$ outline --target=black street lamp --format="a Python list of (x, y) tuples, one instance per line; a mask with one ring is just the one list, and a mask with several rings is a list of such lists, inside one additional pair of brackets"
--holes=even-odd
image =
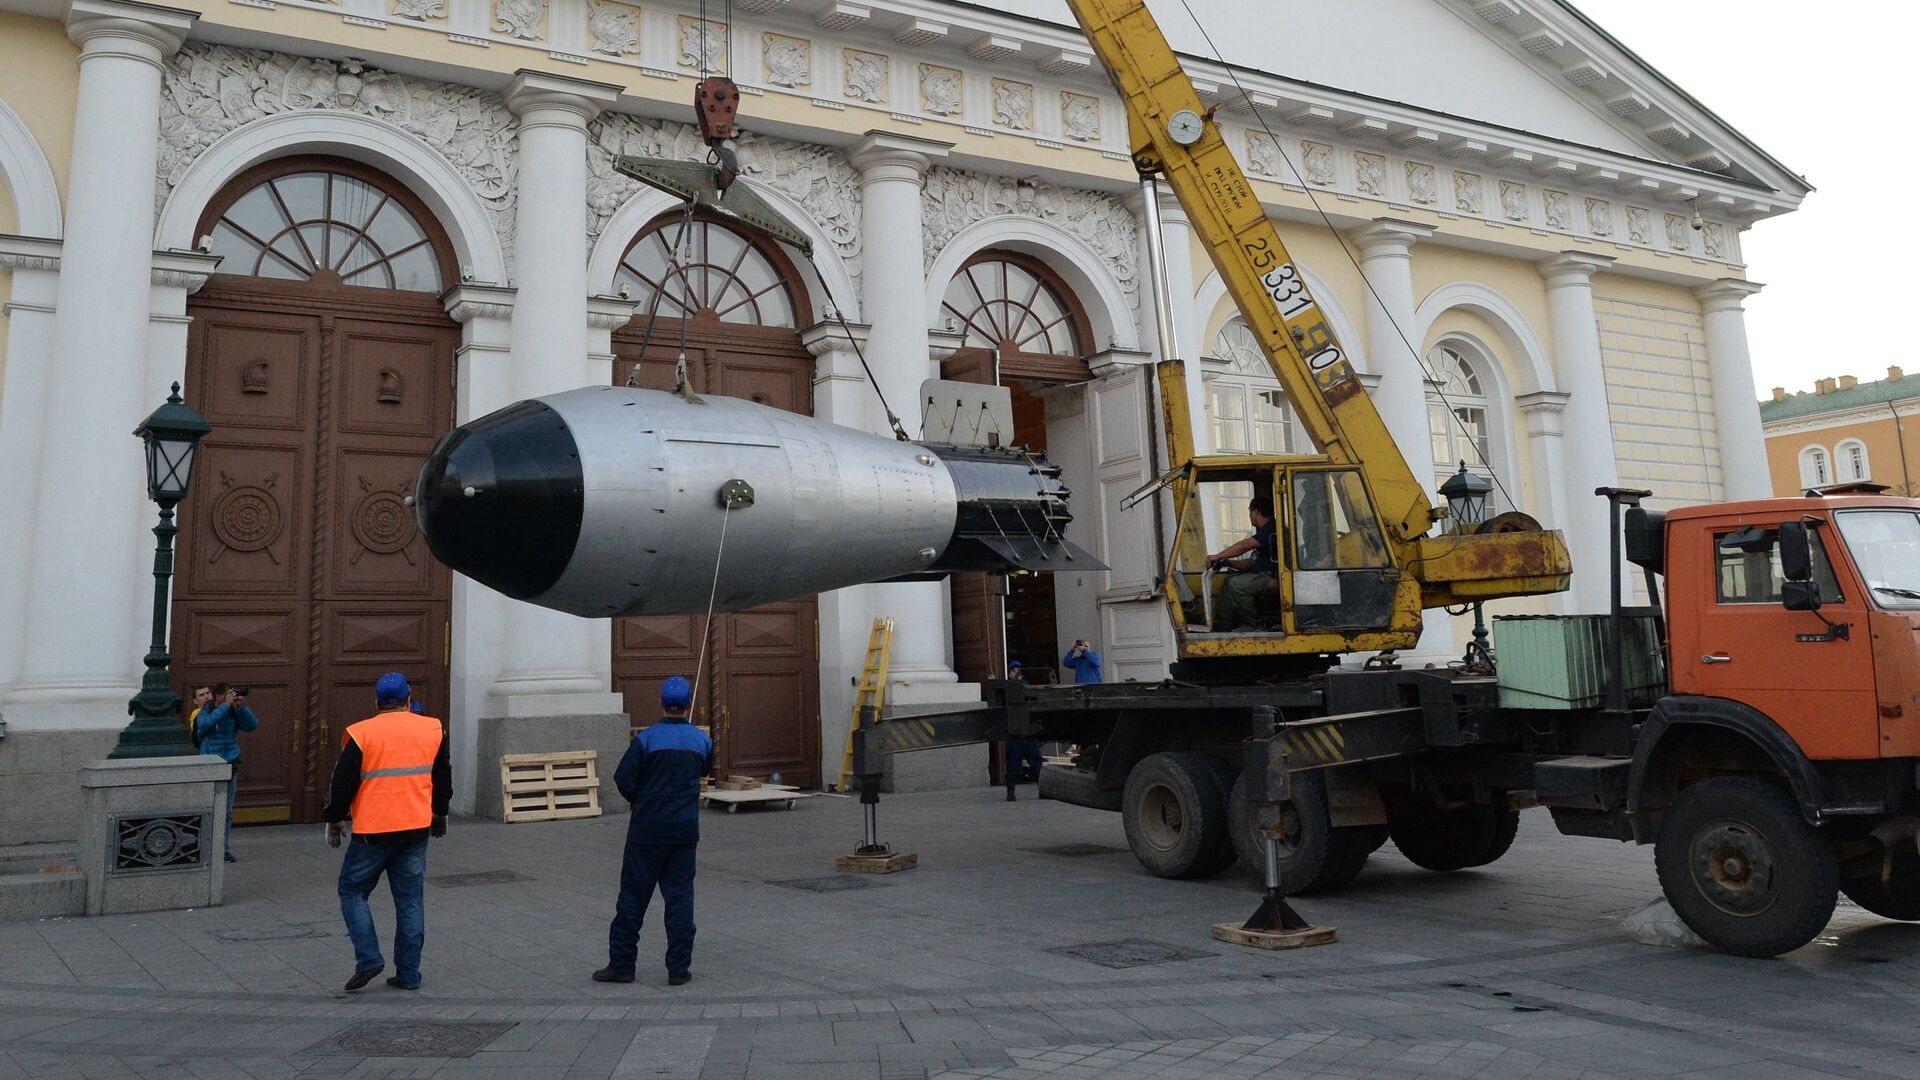
[[(1455, 532), (1471, 535), (1486, 519), (1487, 499), (1494, 486), (1489, 480), (1469, 472), (1463, 460), (1457, 472), (1439, 487), (1439, 494), (1447, 500), (1450, 516), (1455, 523)], [(1463, 659), (1469, 669), (1491, 669), (1492, 660), (1481, 602), (1472, 604), (1474, 619), (1473, 639)]]
[(146, 670), (139, 693), (128, 704), (133, 720), (123, 731), (109, 758), (190, 756), (198, 753), (178, 716), (182, 701), (171, 686), (167, 640), (169, 585), (173, 569), (174, 510), (187, 492), (198, 444), (212, 427), (179, 396), (180, 384), (175, 382), (170, 397), (133, 432), (145, 442), (149, 497), (159, 504), (159, 522), (153, 530), (158, 542), (154, 562), (155, 591), (150, 652), (145, 657)]

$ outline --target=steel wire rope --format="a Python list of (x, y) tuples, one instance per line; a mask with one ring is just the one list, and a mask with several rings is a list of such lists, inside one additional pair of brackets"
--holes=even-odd
[(693, 216), (694, 204), (689, 201), (685, 207), (678, 232), (668, 251), (667, 268), (649, 306), (647, 321), (639, 347), (639, 357), (630, 370), (625, 385), (630, 388), (639, 387), (638, 376), (654, 330), (660, 299), (664, 294), (667, 280), (671, 278), (677, 264), (677, 250), (685, 236), (685, 232)]
[(723, 499), (723, 518), (716, 553), (712, 582), (695, 673), (695, 678), (688, 710), (690, 715), (694, 713), (704, 672), (705, 659), (711, 637), (712, 622), (727, 529), (732, 503), (730, 499)]
[(1246, 102), (1249, 112), (1275, 147), (1340, 249), (1354, 267), (1368, 291), (1446, 409), (1450, 423), (1456, 424), (1467, 438), (1468, 443), (1509, 506), (1518, 507), (1491, 462), (1454, 411), (1454, 407), (1430, 369), (1364, 272), (1357, 257), (1348, 248), (1346, 239), (1334, 224), (1280, 141), (1274, 134), (1239, 78), (1236, 69), (1229, 64), (1187, 0), (1179, 1), (1220, 65)]
[[(898, 442), (912, 442), (899, 417), (890, 407), (865, 357), (859, 341), (845, 318), (843, 311), (828, 291), (828, 301), (832, 314), (851, 345), (856, 356), (886, 415), (887, 421)], [(826, 277), (822, 271), (818, 261), (811, 252), (807, 252), (808, 261), (825, 290)]]

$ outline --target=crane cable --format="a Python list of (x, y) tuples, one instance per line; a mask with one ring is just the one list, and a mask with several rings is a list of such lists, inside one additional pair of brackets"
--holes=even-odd
[(1511, 508), (1517, 505), (1479, 443), (1461, 420), (1452, 403), (1402, 326), (1398, 322), (1348, 246), (1346, 238), (1341, 234), (1286, 150), (1252, 100), (1233, 66), (1229, 64), (1187, 0), (1179, 1), (1220, 65), (1246, 102), (1247, 108), (1282, 158), (1344, 255), (1349, 259), (1369, 293), (1446, 409), (1449, 423), (1459, 427), (1480, 463)]
[[(693, 715), (705, 667), (705, 660), (711, 636), (712, 623), (723, 554), (728, 520), (732, 506), (732, 500), (723, 499), (723, 516), (716, 550), (715, 563), (698, 658), (696, 663), (694, 683), (688, 709), (689, 715)], [(709, 725), (713, 722), (710, 716)]]

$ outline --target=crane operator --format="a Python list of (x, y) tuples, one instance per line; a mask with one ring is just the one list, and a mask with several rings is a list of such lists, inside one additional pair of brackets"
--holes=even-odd
[(1207, 557), (1208, 568), (1223, 565), (1237, 572), (1229, 576), (1223, 585), (1225, 629), (1251, 626), (1256, 620), (1258, 603), (1262, 596), (1277, 596), (1277, 545), (1272, 501), (1265, 496), (1255, 496), (1248, 504), (1249, 519), (1254, 529), (1253, 534)]

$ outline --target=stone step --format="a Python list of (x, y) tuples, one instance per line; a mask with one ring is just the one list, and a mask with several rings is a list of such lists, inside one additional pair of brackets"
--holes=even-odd
[(6, 874), (37, 871), (40, 867), (58, 867), (73, 864), (75, 857), (75, 845), (70, 842), (53, 842), (0, 846), (0, 874)]
[(23, 920), (57, 916), (81, 916), (86, 910), (86, 877), (76, 870), (49, 870), (45, 872), (0, 872), (0, 920)]

